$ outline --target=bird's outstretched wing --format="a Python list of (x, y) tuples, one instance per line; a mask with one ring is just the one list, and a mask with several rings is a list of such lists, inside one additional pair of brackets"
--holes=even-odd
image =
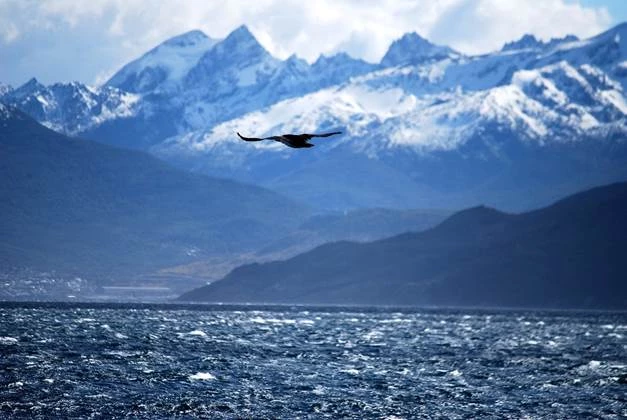
[(272, 136), (263, 138), (248, 137), (242, 136), (238, 131), (237, 134), (242, 140), (250, 142), (268, 140), (272, 140), (280, 142), (290, 147), (295, 148), (306, 148), (313, 147), (313, 144), (306, 142), (310, 139), (316, 137), (327, 137), (343, 133), (339, 131), (334, 132), (315, 134), (309, 134), (305, 133), (301, 134), (284, 134), (276, 136)]
[(261, 141), (267, 139), (265, 138), (260, 138), (248, 137), (242, 136), (238, 131), (237, 134), (242, 140), (251, 142), (256, 141)]
[(316, 134), (307, 134), (307, 136), (311, 138), (318, 137), (327, 137), (335, 135), (342, 134), (342, 132), (340, 131), (337, 131), (333, 132)]

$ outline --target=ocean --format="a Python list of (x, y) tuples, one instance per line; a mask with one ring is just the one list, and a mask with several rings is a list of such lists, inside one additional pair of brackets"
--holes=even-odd
[(627, 314), (523, 311), (263, 306), (109, 305), (105, 304), (1, 303), (0, 308), (0, 418), (334, 418), (412, 419), (417, 418), (627, 418)]

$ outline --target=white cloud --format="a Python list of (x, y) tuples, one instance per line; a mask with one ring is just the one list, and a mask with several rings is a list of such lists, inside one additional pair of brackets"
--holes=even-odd
[(10, 43), (17, 39), (20, 34), (19, 30), (17, 28), (14, 24), (9, 22), (4, 26), (0, 29), (3, 41), (7, 43)]
[(446, 10), (439, 18), (437, 22), (429, 31), (430, 36), (442, 43), (450, 45), (466, 53), (481, 53), (500, 48), (505, 42), (519, 38), (527, 33), (531, 33), (545, 40), (555, 37), (562, 37), (568, 34), (574, 34), (582, 38), (597, 34), (608, 27), (613, 22), (606, 8), (585, 8), (578, 2), (567, 2), (563, 0), (522, 1), (487, 0), (463, 0)]
[(192, 29), (200, 29), (212, 37), (223, 38), (238, 25), (246, 24), (268, 50), (278, 57), (285, 58), (294, 53), (312, 62), (321, 53), (331, 53), (341, 50), (370, 61), (379, 61), (393, 40), (410, 31), (415, 31), (437, 43), (449, 45), (463, 52), (478, 53), (497, 49), (504, 43), (529, 32), (546, 39), (571, 33), (584, 37), (593, 35), (607, 28), (613, 21), (606, 9), (585, 7), (577, 0), (385, 0), (381, 1), (367, 0), (265, 0), (220, 2), (201, 0), (146, 2), (142, 0), (0, 0), (0, 62), (12, 64), (0, 66), (0, 80), (15, 83), (35, 75), (46, 81), (78, 79), (82, 81), (93, 82), (170, 37)]

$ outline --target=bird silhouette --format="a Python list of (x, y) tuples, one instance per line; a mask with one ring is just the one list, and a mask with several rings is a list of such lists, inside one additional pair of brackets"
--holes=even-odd
[(246, 137), (237, 132), (237, 134), (242, 140), (251, 142), (255, 141), (272, 140), (280, 142), (287, 146), (294, 148), (309, 148), (315, 145), (308, 142), (310, 139), (318, 137), (327, 137), (340, 134), (342, 133), (339, 131), (317, 134), (309, 134), (305, 133), (301, 134), (284, 134), (262, 138)]

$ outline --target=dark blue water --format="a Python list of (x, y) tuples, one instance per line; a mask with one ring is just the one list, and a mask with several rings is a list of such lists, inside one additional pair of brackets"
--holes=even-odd
[(6, 304), (0, 307), (0, 418), (171, 418), (176, 417), (235, 418), (389, 418), (539, 418), (626, 417), (627, 409), (627, 314), (560, 314), (526, 312), (392, 311), (357, 309), (269, 308), (262, 310), (208, 308), (204, 310), (156, 307), (88, 308), (44, 306), (19, 307)]

